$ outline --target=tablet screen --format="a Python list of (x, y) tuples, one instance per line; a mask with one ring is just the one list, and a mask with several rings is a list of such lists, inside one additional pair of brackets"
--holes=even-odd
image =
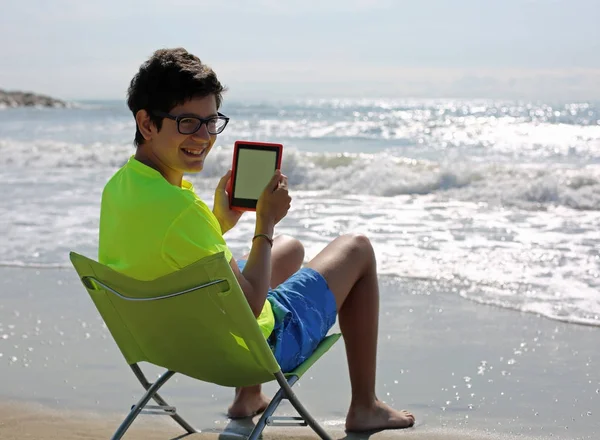
[(279, 150), (267, 147), (258, 146), (246, 147), (240, 144), (237, 154), (236, 174), (234, 179), (233, 198), (238, 206), (255, 207), (258, 199), (266, 186), (272, 177), (277, 166)]

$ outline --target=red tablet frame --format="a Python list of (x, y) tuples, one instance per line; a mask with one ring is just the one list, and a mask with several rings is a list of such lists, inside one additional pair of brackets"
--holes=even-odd
[(239, 140), (234, 143), (234, 150), (232, 162), (232, 173), (226, 189), (229, 196), (229, 205), (231, 209), (239, 211), (256, 211), (256, 206), (257, 200), (249, 199), (234, 198), (234, 191), (237, 177), (238, 153), (241, 148), (256, 149), (270, 151), (274, 151), (276, 155), (275, 167), (272, 172), (281, 168), (283, 149), (283, 145), (278, 143), (273, 143), (250, 141), (245, 141)]

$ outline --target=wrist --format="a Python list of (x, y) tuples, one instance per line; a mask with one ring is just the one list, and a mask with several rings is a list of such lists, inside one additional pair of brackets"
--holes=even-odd
[(267, 242), (268, 242), (271, 248), (273, 247), (273, 241), (274, 243), (272, 236), (266, 234), (260, 233), (259, 234), (255, 234), (252, 240), (253, 244), (256, 239), (263, 239)]
[(273, 237), (275, 224), (273, 220), (266, 219), (257, 216), (255, 230), (255, 234), (265, 234), (272, 238)]
[(226, 228), (223, 220), (220, 215), (219, 216), (214, 208), (212, 211), (219, 224), (221, 229), (221, 233), (223, 234), (226, 232)]
[(221, 233), (224, 234), (231, 229), (232, 229), (233, 225), (230, 225), (225, 219), (220, 216), (218, 216), (213, 210), (213, 213), (215, 216), (219, 224), (221, 229)]

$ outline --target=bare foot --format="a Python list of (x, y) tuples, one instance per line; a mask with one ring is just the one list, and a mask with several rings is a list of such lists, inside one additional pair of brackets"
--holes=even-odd
[(261, 385), (236, 389), (236, 394), (232, 405), (228, 408), (227, 415), (232, 419), (252, 417), (263, 412), (271, 401), (261, 392)]
[(366, 407), (362, 406), (350, 406), (346, 420), (346, 431), (353, 432), (370, 431), (388, 429), (400, 429), (414, 426), (415, 418), (410, 412), (404, 410), (400, 411), (394, 409), (377, 399), (372, 405)]

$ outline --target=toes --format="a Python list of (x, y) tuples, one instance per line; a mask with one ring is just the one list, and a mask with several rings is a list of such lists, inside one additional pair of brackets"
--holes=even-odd
[(416, 420), (414, 415), (411, 413), (405, 410), (400, 411), (408, 418), (412, 421), (411, 427), (413, 423), (414, 425), (415, 420)]

